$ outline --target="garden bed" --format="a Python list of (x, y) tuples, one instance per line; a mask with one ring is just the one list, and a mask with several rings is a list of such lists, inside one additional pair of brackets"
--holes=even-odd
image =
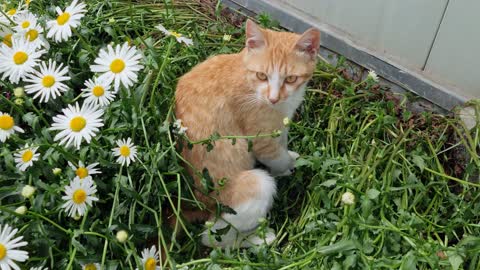
[[(278, 195), (268, 220), (259, 230), (268, 225), (276, 230), (279, 238), (272, 245), (235, 250), (208, 249), (199, 244), (199, 234), (205, 229), (203, 224), (178, 223), (173, 229), (165, 223), (165, 210), (178, 216), (181, 204), (200, 205), (193, 196), (192, 182), (183, 168), (176, 142), (178, 131), (174, 126), (173, 99), (177, 78), (211, 55), (237, 52), (243, 48), (242, 16), (226, 11), (208, 1), (106, 1), (86, 0), (87, 11), (72, 36), (66, 41), (57, 43), (49, 39), (50, 47), (41, 60), (51, 59), (69, 66), (68, 90), (54, 100), (42, 104), (30, 94), (21, 96), (13, 90), (25, 82), (13, 83), (7, 78), (0, 82), (0, 111), (11, 115), (24, 132), (17, 132), (0, 145), (0, 224), (13, 226), (29, 245), (19, 248), (28, 252), (29, 260), (19, 264), (26, 269), (40, 265), (53, 269), (78, 269), (89, 263), (105, 264), (108, 269), (135, 269), (142, 264), (142, 250), (155, 244), (168, 252), (159, 258), (161, 264), (171, 269), (413, 269), (477, 269), (480, 265), (480, 186), (478, 182), (480, 123), (470, 131), (456, 117), (428, 112), (410, 112), (407, 108), (408, 98), (388, 91), (369, 78), (349, 78), (342, 59), (333, 66), (321, 60), (307, 91), (305, 101), (290, 124), (289, 147), (301, 155), (293, 176), (278, 178)], [(82, 141), (80, 148), (66, 147), (53, 139), (59, 132), (50, 129), (55, 118), (69, 104), (84, 103), (81, 90), (94, 73), (90, 69), (102, 48), (110, 43), (122, 45), (125, 41), (139, 50), (143, 67), (138, 73), (138, 81), (131, 87), (121, 87), (111, 103), (104, 108), (103, 125), (90, 142)], [(99, 163), (96, 167), (101, 173), (91, 175), (96, 187), (96, 200), (83, 216), (70, 217), (63, 207), (65, 188), (78, 175), (79, 160), (86, 164)], [(117, 140), (131, 138), (138, 151), (136, 159), (127, 166), (118, 164), (112, 149), (118, 147)], [(16, 168), (14, 157), (26, 143), (38, 147), (39, 159), (23, 172)], [(34, 0), (28, 8), (40, 17), (39, 25), (56, 17), (51, 1)], [(192, 46), (177, 41), (174, 35), (167, 36), (155, 27), (160, 24), (194, 41)], [(32, 196), (21, 196), (25, 184), (36, 188)], [(263, 14), (258, 19), (264, 27), (276, 26)], [(346, 192), (353, 194), (353, 203), (341, 199)], [(71, 1), (55, 1), (63, 9)], [(480, 103), (473, 102), (479, 121)], [(187, 231), (179, 238), (172, 236), (179, 230)], [(212, 144), (220, 138), (214, 136), (205, 140)], [(122, 230), (128, 233), (128, 239), (117, 233)], [(18, 210), (22, 205), (29, 209), (25, 212)]]

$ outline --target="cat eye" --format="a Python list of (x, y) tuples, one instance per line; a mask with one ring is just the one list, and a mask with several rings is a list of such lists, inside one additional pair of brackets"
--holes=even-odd
[(266, 74), (261, 72), (257, 72), (256, 75), (258, 79), (263, 81), (267, 80), (267, 76)]
[(287, 83), (292, 83), (296, 82), (298, 77), (296, 76), (290, 75), (292, 76), (287, 76), (285, 80)]

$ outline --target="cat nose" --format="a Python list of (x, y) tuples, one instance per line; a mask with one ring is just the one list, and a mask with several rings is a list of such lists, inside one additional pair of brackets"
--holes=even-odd
[(279, 97), (273, 97), (275, 98), (270, 97), (268, 98), (269, 100), (272, 104), (276, 104), (279, 100)]

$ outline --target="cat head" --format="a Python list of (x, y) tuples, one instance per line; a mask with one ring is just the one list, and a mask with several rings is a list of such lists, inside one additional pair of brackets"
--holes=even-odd
[(319, 50), (320, 42), (320, 32), (313, 28), (306, 31), (301, 35), (287, 32), (278, 32), (261, 28), (252, 21), (247, 19), (246, 28), (246, 46), (244, 54), (244, 63), (247, 70), (247, 79), (252, 88), (256, 90), (256, 96), (271, 105), (280, 104), (295, 96), (300, 92), (303, 98), (303, 90), (306, 84), (311, 77), (315, 68), (316, 60), (316, 56)]

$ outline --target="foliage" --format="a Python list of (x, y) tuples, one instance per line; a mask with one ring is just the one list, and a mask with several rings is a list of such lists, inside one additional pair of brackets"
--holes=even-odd
[[(167, 208), (178, 216), (180, 203), (199, 204), (194, 198), (190, 179), (184, 170), (173, 130), (173, 95), (177, 78), (212, 54), (238, 52), (243, 46), (242, 30), (230, 24), (220, 16), (210, 16), (205, 6), (194, 1), (109, 1), (87, 0), (88, 12), (73, 37), (65, 43), (52, 43), (47, 57), (69, 65), (71, 79), (68, 83), (70, 90), (54, 101), (42, 105), (27, 95), (19, 106), (13, 95), (14, 85), (5, 80), (0, 82), (0, 111), (10, 113), (26, 132), (12, 137), (0, 145), (0, 222), (14, 225), (29, 243), (26, 249), (31, 256), (25, 267), (44, 265), (50, 269), (79, 269), (81, 264), (93, 262), (105, 263), (107, 269), (135, 269), (140, 263), (140, 250), (155, 244), (168, 251), (162, 259), (163, 266), (181, 269), (477, 269), (480, 264), (480, 185), (471, 179), (478, 177), (480, 124), (468, 131), (456, 118), (430, 113), (415, 113), (408, 110), (406, 99), (386, 91), (370, 80), (354, 80), (345, 75), (346, 64), (341, 61), (336, 65), (319, 62), (304, 103), (290, 126), (290, 147), (301, 155), (294, 175), (278, 179), (279, 193), (268, 221), (259, 231), (268, 225), (276, 229), (279, 238), (273, 245), (236, 250), (207, 249), (199, 244), (199, 235), (204, 229), (203, 224), (187, 224), (181, 220), (170, 229), (164, 218)], [(120, 44), (126, 41), (141, 49), (145, 66), (136, 85), (128, 89), (123, 88), (105, 112), (103, 129), (89, 144), (84, 142), (80, 150), (65, 148), (53, 142), (54, 132), (48, 130), (55, 115), (65, 106), (77, 102), (84, 81), (92, 77), (89, 67), (102, 47), (111, 42)], [(102, 173), (94, 176), (99, 201), (79, 220), (68, 217), (61, 207), (64, 188), (76, 175), (67, 162), (78, 164), (79, 159), (88, 164), (98, 162)], [(131, 137), (139, 149), (138, 160), (128, 167), (117, 165), (110, 149), (116, 147), (115, 139)], [(14, 166), (13, 153), (27, 142), (38, 146), (42, 157), (23, 174)], [(30, 6), (33, 12), (55, 18), (54, 7), (69, 5), (64, 1), (33, 0)], [(161, 34), (155, 27), (160, 23), (193, 39), (194, 45), (189, 47)], [(19, 194), (26, 183), (36, 187), (35, 196), (26, 200)], [(340, 198), (347, 190), (355, 194), (355, 204), (343, 205)], [(125, 244), (114, 237), (118, 230), (126, 230), (131, 236)], [(29, 207), (27, 214), (19, 215), (13, 210), (22, 205)], [(226, 139), (213, 135), (202, 142), (208, 145), (215, 140)], [(222, 39), (225, 33), (233, 36), (229, 42)], [(480, 104), (475, 103), (476, 115), (480, 115)], [(53, 174), (53, 168), (62, 168), (61, 174)], [(262, 14), (262, 22), (268, 25), (269, 18)], [(174, 237), (181, 230), (186, 231), (182, 237)]]

